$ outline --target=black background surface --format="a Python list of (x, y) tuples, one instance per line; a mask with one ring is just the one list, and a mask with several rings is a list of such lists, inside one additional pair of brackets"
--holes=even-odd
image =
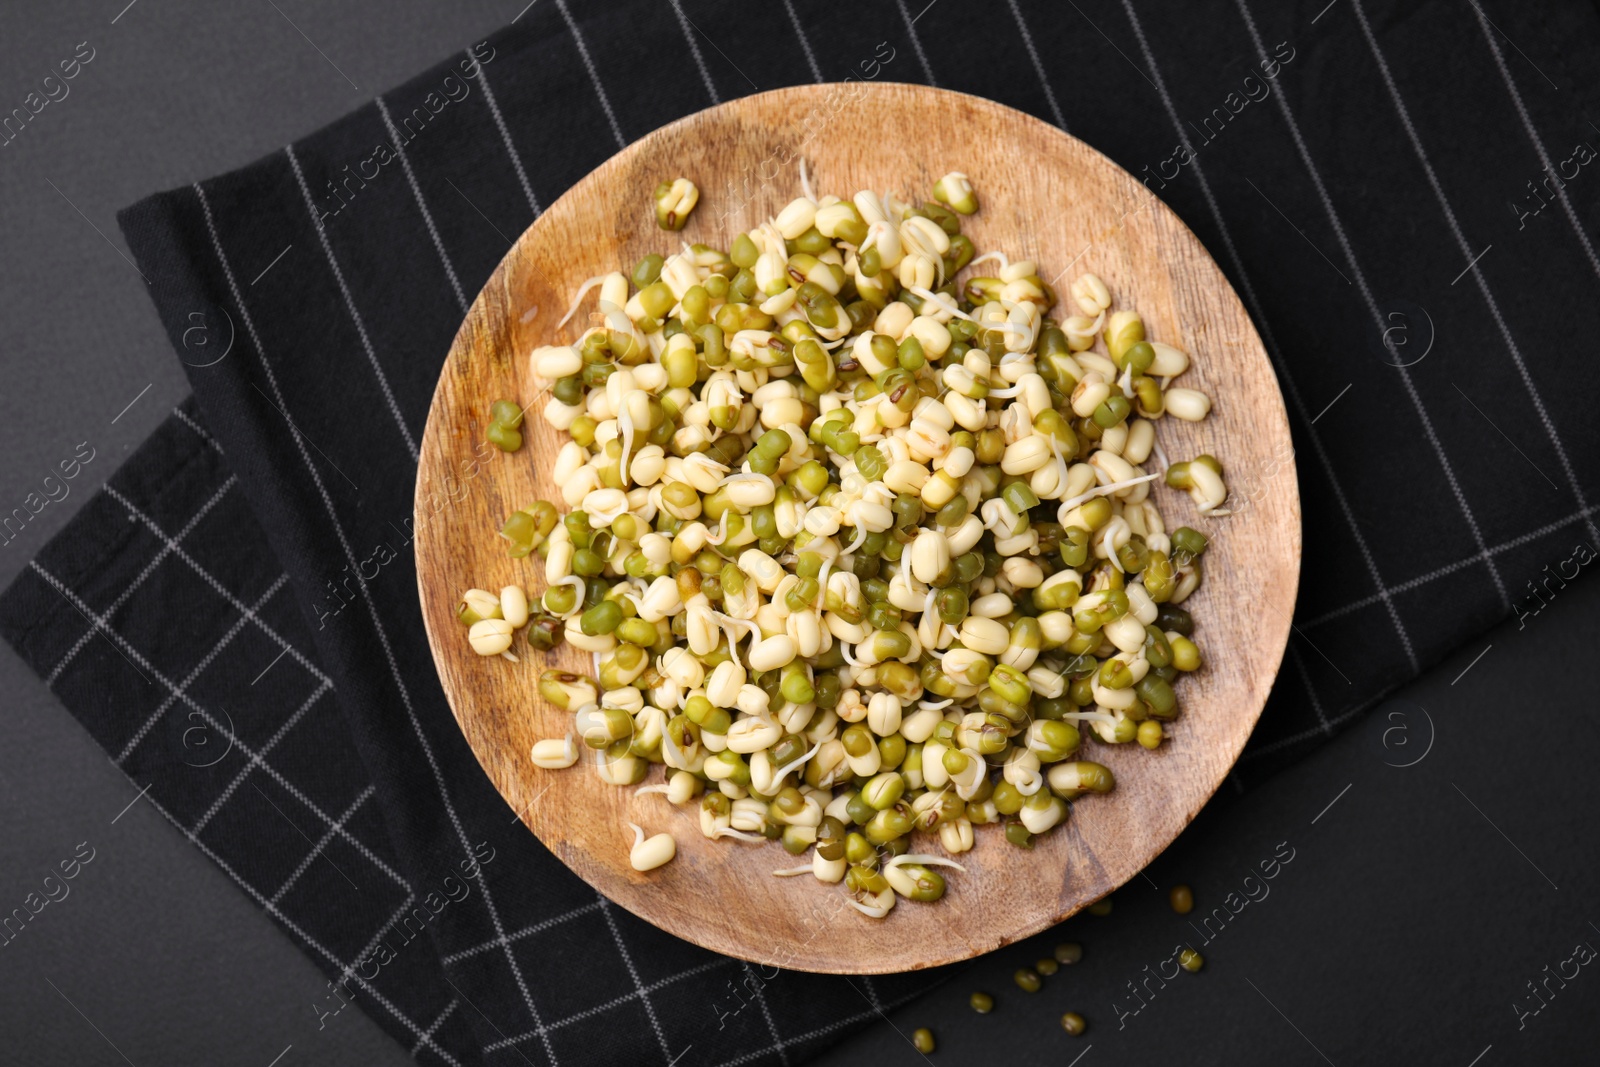
[[(1212, 907), (1283, 840), (1296, 852), (1263, 901), (1248, 906), (1205, 951), (1207, 970), (1168, 985), (1120, 1030), (1113, 998), (1183, 937), (1198, 940), (1141, 879), (1118, 894), (1115, 912), (996, 955), (821, 1062), (917, 1062), (897, 1030), (934, 1026), (944, 1062), (1071, 1063), (1132, 1063), (1177, 1056), (1203, 1063), (1401, 1062), (1494, 1063), (1574, 1062), (1600, 1001), (1587, 967), (1519, 1032), (1512, 1004), (1546, 964), (1555, 966), (1594, 930), (1596, 726), (1591, 667), (1600, 594), (1588, 573), (1540, 617), (1489, 635), (1303, 764), (1241, 798), (1222, 797), (1149, 873), (1161, 888), (1182, 878)], [(0, 554), (0, 580), (7, 580), (187, 390), (139, 280), (116, 251), (112, 212), (149, 191), (229, 168), (313, 129), (516, 15), (517, 4), (360, 3), (284, 9), (363, 89), (352, 90), (270, 4), (139, 3), (64, 4), (10, 18), (0, 90), (20, 99), (41, 72), (88, 38), (99, 54), (72, 91), (0, 157), (0, 212), (7, 241), (0, 292), (0, 441), (5, 499), (20, 498), (86, 435), (98, 451), (68, 500), (53, 506)], [(270, 1063), (306, 1027), (322, 978), (212, 866), (141, 806), (110, 824), (133, 791), (10, 651), (0, 654), (7, 727), (0, 762), (7, 830), (0, 848), (0, 890), (18, 899), (85, 838), (98, 850), (71, 896), (0, 954), (0, 1018), (10, 1063)], [(354, 1012), (308, 1041), (297, 1039), (280, 1063), (406, 1062), (404, 1052)], [(1086, 960), (1029, 997), (1007, 975), (1069, 934), (1086, 945)], [(1055, 1028), (1054, 1016), (1071, 1007), (1090, 1018), (1091, 1034), (1073, 1043)], [(1001, 1008), (986, 1019), (966, 1013), (965, 996), (976, 987), (995, 992)], [(1487, 644), (1487, 655), (1450, 684)]]

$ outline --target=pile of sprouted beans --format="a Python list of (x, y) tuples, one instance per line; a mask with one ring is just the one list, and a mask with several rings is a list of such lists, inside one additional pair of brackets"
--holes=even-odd
[[(567, 511), (542, 500), (510, 516), (501, 531), (512, 557), (542, 556), (547, 588), (532, 606), (522, 587), (466, 592), (459, 613), (476, 652), (509, 659), (517, 630), (538, 650), (565, 641), (595, 656), (596, 677), (544, 670), (539, 693), (572, 715), (571, 730), (533, 745), (532, 763), (553, 770), (587, 759), (604, 781), (696, 807), (705, 837), (777, 842), (806, 864), (773, 872), (843, 884), (858, 911), (881, 919), (901, 899), (937, 901), (979, 826), (993, 825), (1020, 849), (1065, 821), (1072, 800), (1113, 790), (1113, 773), (1086, 754), (1086, 744), (1161, 746), (1180, 714), (1175, 681), (1202, 664), (1185, 601), (1201, 583), (1207, 538), (1189, 526), (1170, 530), (1151, 493), (1154, 480), (1186, 492), (1201, 515), (1226, 514), (1222, 466), (1210, 455), (1168, 464), (1155, 439), (1160, 419), (1204, 420), (1212, 402), (1203, 392), (1169, 385), (1190, 366), (1184, 350), (1149, 338), (1137, 310), (1118, 307), (1103, 280), (1084, 273), (1061, 299), (1031, 262), (977, 251), (960, 226), (978, 205), (965, 174), (946, 174), (921, 206), (870, 191), (818, 198), (807, 192), (724, 250), (697, 244), (585, 282), (562, 326), (598, 291), (597, 310), (575, 344), (536, 348), (531, 369), (552, 394), (541, 416), (568, 435), (550, 472)], [(657, 220), (669, 231), (683, 227), (699, 192), (680, 178), (657, 188)], [(633, 826), (632, 867), (646, 871), (675, 857), (674, 837)], [(520, 450), (522, 408), (503, 400), (493, 410), (489, 439), (506, 451)], [(665, 780), (639, 786), (659, 763)]]

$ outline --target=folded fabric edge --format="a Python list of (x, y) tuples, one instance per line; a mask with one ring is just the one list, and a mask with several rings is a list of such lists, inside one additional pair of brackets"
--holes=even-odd
[[(220, 448), (198, 419), (195, 399), (187, 397), (111, 475), (0, 595), (0, 633), (52, 692), (65, 661), (49, 660), (49, 652), (35, 637), (63, 624), (86, 628), (86, 639), (102, 629), (94, 604), (75, 605), (56, 583), (80, 596), (95, 585), (97, 576), (148, 572), (150, 566), (149, 545), (138, 538), (139, 525), (129, 519), (128, 506), (147, 514), (161, 514), (194, 490), (194, 474), (209, 463), (215, 466), (208, 479), (232, 478)], [(294, 922), (271, 906), (260, 908), (273, 924), (332, 984), (346, 977), (339, 967), (313, 952)], [(369, 1017), (406, 1049), (411, 1035), (365, 1005), (365, 998), (355, 998)], [(110, 757), (103, 739), (68, 698), (57, 694), (65, 709)], [(237, 873), (224, 864), (218, 866), (258, 908), (263, 903)], [(157, 808), (180, 836), (188, 832), (182, 822), (159, 803)], [(190, 840), (209, 861), (218, 859), (190, 834)], [(425, 957), (443, 973), (436, 950)], [(150, 796), (157, 801), (159, 787)]]
[[(44, 567), (72, 589), (80, 588), (96, 573), (110, 571), (115, 560), (127, 549), (139, 528), (128, 521), (111, 521), (124, 518), (123, 511), (105, 489), (120, 491), (146, 510), (157, 508), (181, 489), (181, 476), (216, 445), (203, 435), (194, 421), (195, 402), (193, 396), (186, 398), (105, 480), (0, 594), (0, 634), (48, 685), (49, 666), (39, 661), (30, 639), (61, 614), (83, 616), (65, 596), (36, 597), (37, 584), (29, 577)], [(149, 464), (167, 471), (151, 495), (145, 487), (130, 485), (130, 473)]]

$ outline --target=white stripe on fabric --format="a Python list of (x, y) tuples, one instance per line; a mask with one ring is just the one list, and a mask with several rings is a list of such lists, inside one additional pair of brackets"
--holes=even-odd
[[(352, 962), (341, 973), (341, 979), (356, 977), (355, 970), (360, 960), (368, 959), (385, 937), (412, 909), (417, 902), (417, 896), (408, 887), (405, 899), (355, 956)], [(409, 944), (410, 938), (404, 943)], [(419, 929), (418, 936), (422, 933)]]
[(290, 890), (326, 847), (362, 805), (375, 794), (375, 786), (369, 783), (354, 799), (351, 803), (324, 832), (301, 862), (280, 886), (270, 899), (276, 904)]
[(443, 1010), (427, 1028), (423, 1033), (424, 1035), (409, 1051), (414, 1058), (422, 1048), (425, 1040), (431, 1038), (438, 1030), (450, 1015), (460, 1004), (459, 998), (453, 996)]
[[(284, 149), (303, 196), (303, 200), (326, 255), (349, 314), (357, 329), (360, 340), (397, 426), (414, 463), (420, 458), (417, 445), (402, 415), (395, 397), (369, 338), (362, 317), (356, 307), (342, 271), (333, 252), (292, 145)], [(287, 412), (287, 404), (280, 399), (280, 406)]]
[[(131, 756), (144, 736), (159, 722), (171, 705), (179, 700), (180, 696), (247, 624), (249, 620), (242, 612), (237, 619), (207, 653), (163, 700), (157, 708), (133, 734), (119, 754), (112, 758), (112, 762), (119, 767)], [(253, 607), (257, 612), (288, 581), (287, 574), (278, 577), (261, 596)], [(102, 617), (110, 617), (109, 611)], [(99, 628), (91, 629), (91, 634)]]
[(605, 898), (601, 897), (599, 903), (601, 912), (643, 1004), (650, 1024), (657, 1038), (664, 1057), (670, 1067), (673, 1056), (653, 1006), (647, 994), (631, 955), (611, 913), (611, 906)]
[(1046, 93), (1049, 105), (1057, 126), (1065, 131), (1067, 126), (1029, 28), (1019, 7), (1017, 0), (1007, 0), (1012, 14), (1022, 35), (1026, 49), (1039, 80)]
[(219, 442), (181, 408), (173, 408), (172, 414), (194, 431), (206, 444), (220, 454), (226, 454)]
[(669, 0), (676, 15), (683, 35), (689, 46), (693, 58), (709, 97), (714, 105), (720, 103), (720, 99), (688, 20), (679, 0)]
[[(486, 69), (478, 63), (479, 81), (482, 88), (494, 122), (502, 137), (524, 193), (536, 218), (542, 213), (542, 209), (534, 193), (488, 80)], [(474, 63), (478, 62), (469, 49), (467, 53)]]
[[(149, 559), (141, 570), (103, 612), (106, 617), (113, 615), (153, 573), (161, 562), (187, 534), (191, 532), (237, 481), (231, 474), (173, 538), (165, 539), (162, 547)], [(67, 651), (45, 679), (46, 687), (52, 686), (76, 656), (92, 640), (95, 630), (92, 626)]]
[(462, 312), (467, 310), (467, 302), (453, 266), (450, 260), (416, 178), (399, 134), (381, 94), (375, 98), (376, 105), (394, 145), (422, 216)]
[(793, 5), (792, 0), (783, 0), (784, 6), (804, 53), (815, 82), (820, 83), (824, 81), (824, 76), (811, 45), (807, 37)]
[(750, 966), (748, 962), (740, 961), (743, 970), (747, 977), (755, 981), (755, 985), (750, 987), (768, 1027), (774, 1042), (772, 1047), (777, 1053), (783, 1067), (789, 1067), (790, 1059), (764, 994), (763, 984)]
[(1189, 152), (1196, 177), (1234, 268), (1234, 276), (1238, 281), (1269, 351), (1277, 353), (1277, 368), (1291, 401), (1307, 428), (1306, 432), (1344, 518), (1393, 625), (1413, 671), (1421, 670), (1408, 633), (1386, 588), (1371, 550), (1365, 539), (1323, 444), (1312, 425), (1309, 412), (1291, 374), (1249, 277), (1199, 160), (1192, 147), (1131, 1), (1122, 1), (1166, 110), (1185, 150)]
[[(387, 635), (387, 631), (368, 586), (362, 582), (360, 589), (371, 616), (373, 626), (412, 729), (432, 773), (439, 794), (463, 850), (471, 857), (472, 850), (453, 803), (450, 798), (436, 757), (422, 730)], [(287, 404), (238, 286), (236, 277), (223, 249), (203, 187), (196, 183), (194, 187), (202, 207), (209, 234), (228, 283), (279, 406), (287, 413)], [(296, 445), (320, 495), (331, 524), (349, 565), (358, 568), (357, 557), (339, 520), (334, 505), (301, 437), (296, 434)], [(535, 1025), (543, 1026), (519, 964), (507, 946), (506, 959)], [(481, 867), (477, 875), (485, 906), (498, 936), (504, 939), (505, 931)], [(560, 1062), (547, 1041), (545, 1047), (552, 1066)]]
[[(830, 1034), (861, 1022), (879, 1017), (883, 1013), (874, 1010), (834, 1020), (822, 1026), (790, 1039), (789, 1044), (795, 1045)], [(738, 1067), (771, 1054), (778, 1050), (769, 1047), (748, 1052), (722, 1063), (717, 1067)]]
[[(244, 766), (215, 798), (210, 806), (191, 827), (194, 833), (200, 834), (214, 817), (219, 813), (237, 789), (245, 782), (251, 771), (258, 767), (265, 768), (265, 758), (299, 722), (322, 697), (331, 691), (331, 687), (320, 683), (294, 712), (284, 720), (258, 750), (252, 751), (240, 744), (240, 750), (247, 758)], [(327, 819), (329, 829), (337, 832), (338, 819)], [(230, 732), (228, 737), (234, 740), (236, 735)]]
[[(639, 991), (621, 995), (603, 1003), (587, 1008), (549, 1024), (545, 1031), (553, 1031), (589, 1019), (640, 998)], [(645, 992), (656, 992), (681, 980), (721, 968), (735, 965), (736, 961), (726, 958), (720, 958), (656, 981), (645, 987)], [(487, 1054), (513, 1047), (533, 1037), (538, 1036), (536, 1032), (531, 1031), (511, 1037), (507, 1037), (485, 1046), (483, 1051)]]
[[(1472, 6), (1503, 80), (1508, 89), (1523, 126), (1536, 150), (1546, 172), (1558, 178), (1554, 190), (1572, 229), (1582, 245), (1586, 256), (1597, 276), (1600, 276), (1600, 262), (1586, 229), (1577, 217), (1565, 190), (1565, 184), (1555, 172), (1554, 164), (1540, 140), (1524, 101), (1505, 60), (1503, 52), (1487, 18), (1478, 3), (1474, 2)], [(1367, 20), (1358, 10), (1364, 28)]]
[[(1600, 539), (1600, 531), (1588, 516), (1588, 506), (1565, 449), (1524, 362), (1518, 345), (1513, 337), (1481, 269), (1474, 260), (1469, 267), (1510, 354), (1547, 435), (1556, 452), (1578, 505), (1585, 512), (1585, 521), (1591, 536)], [(1354, 9), (1367, 44), (1377, 62), (1385, 84), (1459, 247), (1470, 260), (1473, 256), (1453, 209), (1447, 199), (1393, 78), (1388, 65), (1372, 33), (1361, 4), (1355, 1)], [(1558, 195), (1583, 242), (1591, 262), (1600, 273), (1594, 252), (1572, 212), (1564, 194), (1558, 191)], [(1541, 158), (1548, 164), (1548, 159), (1532, 128), (1518, 95), (1515, 101)], [(1495, 54), (1514, 96), (1516, 92), (1496, 45)], [(1481, 21), (1484, 17), (1480, 10), (1478, 16)]]
[[(1490, 548), (1491, 555), (1498, 555), (1544, 537), (1576, 522), (1588, 520), (1600, 508), (1590, 507)], [(1388, 593), (1395, 594), (1406, 592), (1476, 564), (1479, 560), (1474, 556), (1454, 562), (1389, 588)], [(1329, 622), (1375, 603), (1377, 597), (1367, 597), (1321, 615), (1303, 624), (1303, 628), (1308, 629)]]
[(938, 87), (938, 83), (933, 73), (914, 25), (914, 22), (903, 0), (895, 0), (911, 40), (915, 53), (927, 79), (928, 86)]
[[(325, 825), (331, 826), (334, 820), (297, 786), (264, 760), (231, 730), (225, 728), (204, 708), (157, 669), (154, 664), (100, 616), (96, 616), (84, 601), (61, 580), (46, 570), (35, 560), (29, 564), (43, 579), (82, 611), (91, 616), (98, 628), (139, 666), (148, 671), (171, 693), (201, 716), (249, 760), (260, 767), (271, 779), (311, 812)], [(340, 834), (374, 865), (404, 886), (404, 880), (360, 841), (347, 833)], [(331, 687), (322, 686), (318, 692), (331, 691)]]
[[(311, 660), (294, 647), (221, 582), (211, 574), (180, 545), (177, 538), (168, 536), (153, 520), (113, 486), (108, 484), (104, 488), (105, 493), (124, 507), (159, 538), (163, 539), (166, 548), (186, 564), (202, 579), (248, 620), (253, 623), (282, 650), (314, 677), (331, 690), (333, 686), (332, 680)], [(234, 482), (234, 476), (229, 475), (228, 483)]]
[[(187, 829), (153, 797), (149, 795), (148, 802), (195, 847), (214, 863), (238, 885), (264, 910), (275, 918), (306, 945), (345, 974), (351, 974), (354, 964), (346, 964), (303, 929), (290, 916), (244, 879), (214, 850)], [(446, 1049), (439, 1045), (395, 1005), (359, 976), (355, 975), (356, 980), (372, 999), (413, 1034), (424, 1038), (429, 1048), (454, 1067), (460, 1067), (460, 1063)]]
[[(1240, 758), (1239, 763), (1245, 763), (1314, 738), (1325, 736), (1324, 728), (1319, 725), (1246, 751)], [(1373, 707), (1379, 705), (1392, 693), (1401, 688), (1402, 681), (1388, 686), (1370, 698), (1361, 698), (1329, 719), (1329, 727), (1334, 729), (1364, 714)]]
[(564, 0), (556, 0), (557, 5), (570, 30), (573, 41), (601, 104), (619, 149), (627, 147), (627, 141), (622, 131), (579, 28), (572, 16)]
[[(1304, 141), (1299, 125), (1288, 104), (1286, 91), (1280, 82), (1275, 96), (1278, 107), (1288, 126), (1298, 151), (1333, 227), (1335, 235), (1356, 277), (1356, 283), (1371, 314), (1376, 329), (1383, 332), (1385, 323), (1337, 210)], [(1407, 369), (1398, 366), (1397, 374), (1421, 422), (1428, 440), (1435, 454), (1504, 607), (1509, 611), (1511, 601), (1473, 513)], [(1271, 61), (1245, 0), (1234, 0), (1263, 62)]]
[(452, 964), (512, 942), (534, 935), (544, 930), (599, 909), (598, 900), (573, 909), (562, 914), (541, 920), (529, 926), (510, 934), (504, 939), (494, 939), (476, 946), (444, 956), (442, 961), (447, 965)]

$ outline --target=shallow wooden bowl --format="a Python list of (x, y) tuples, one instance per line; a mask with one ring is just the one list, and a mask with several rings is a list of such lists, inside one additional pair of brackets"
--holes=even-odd
[[(1024, 114), (975, 97), (915, 85), (855, 83), (781, 89), (711, 108), (650, 134), (612, 158), (556, 201), (518, 240), (472, 305), (444, 365), (425, 433), (417, 489), (417, 561), (424, 618), (440, 677), (464, 736), (507, 803), (551, 851), (608, 898), (672, 934), (725, 954), (780, 967), (818, 972), (883, 973), (930, 967), (976, 956), (1055, 924), (1131, 879), (1177, 836), (1226, 777), (1258, 718), (1284, 652), (1300, 568), (1300, 508), (1285, 407), (1257, 334), (1224, 276), (1191, 231), (1132, 177), (1079, 140)], [(539, 699), (536, 678), (548, 665), (592, 673), (590, 657), (567, 646), (547, 656), (516, 642), (521, 663), (475, 656), (454, 616), (462, 591), (518, 583), (543, 590), (538, 560), (510, 560), (496, 531), (508, 513), (537, 499), (560, 500), (549, 471), (563, 437), (530, 411), (523, 451), (478, 462), (493, 400), (537, 397), (527, 355), (536, 345), (573, 342), (587, 323), (582, 312), (562, 330), (556, 326), (582, 280), (677, 248), (680, 236), (656, 228), (650, 195), (660, 179), (682, 175), (697, 181), (703, 196), (681, 239), (723, 247), (801, 193), (795, 160), (803, 155), (818, 195), (870, 188), (920, 198), (950, 169), (969, 173), (983, 206), (963, 227), (979, 248), (1036, 260), (1061, 293), (1084, 270), (1099, 273), (1120, 305), (1138, 308), (1152, 337), (1189, 350), (1194, 366), (1180, 381), (1214, 397), (1214, 413), (1200, 425), (1162, 419), (1157, 440), (1173, 462), (1209, 450), (1225, 463), (1235, 514), (1213, 521), (1204, 588), (1189, 601), (1207, 666), (1177, 687), (1183, 712), (1171, 741), (1152, 754), (1134, 744), (1090, 749), (1118, 775), (1115, 793), (1076, 804), (1067, 823), (1026, 853), (1005, 843), (997, 827), (977, 827), (978, 843), (938, 904), (902, 903), (882, 922), (842, 906), (843, 888), (770, 873), (798, 862), (777, 846), (704, 839), (695, 809), (605, 785), (587, 765), (555, 772), (533, 768), (528, 753), (535, 740), (568, 733), (571, 716)], [(629, 867), (630, 821), (677, 839), (677, 860), (645, 875)], [(1198, 522), (1186, 495), (1156, 489), (1169, 522)]]

